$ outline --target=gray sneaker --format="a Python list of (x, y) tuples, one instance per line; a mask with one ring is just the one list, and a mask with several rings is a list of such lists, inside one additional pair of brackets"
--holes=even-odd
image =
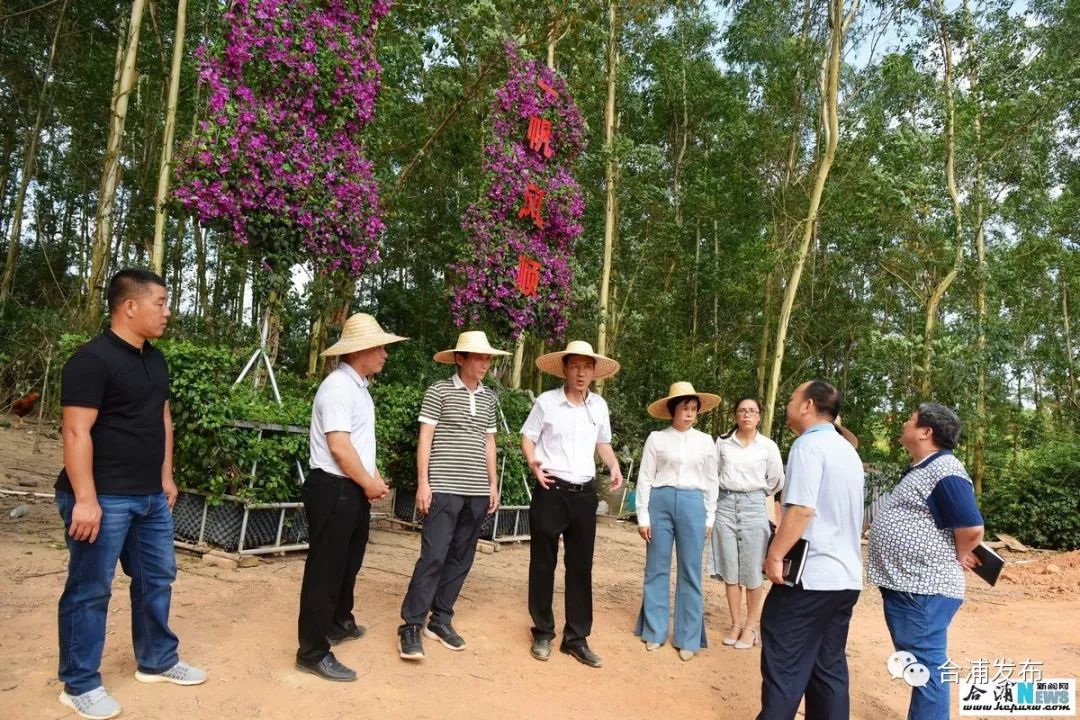
[(146, 683), (158, 683), (165, 682), (185, 686), (198, 685), (204, 683), (207, 679), (207, 671), (193, 667), (182, 661), (180, 661), (164, 672), (153, 674), (136, 671), (135, 677), (138, 681)]
[(121, 706), (108, 692), (102, 685), (95, 689), (79, 695), (70, 695), (66, 691), (62, 691), (59, 696), (59, 702), (72, 710), (81, 717), (90, 720), (107, 720), (118, 716), (121, 712)]

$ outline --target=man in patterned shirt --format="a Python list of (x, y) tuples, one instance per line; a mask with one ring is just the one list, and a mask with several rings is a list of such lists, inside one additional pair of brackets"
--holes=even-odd
[(947, 720), (950, 715), (949, 688), (940, 681), (939, 667), (947, 662), (947, 628), (963, 601), (965, 585), (964, 570), (978, 564), (971, 552), (983, 538), (983, 519), (978, 508), (971, 481), (961, 462), (951, 452), (960, 438), (961, 422), (953, 410), (935, 403), (923, 403), (902, 426), (901, 441), (913, 460), (870, 529), (868, 552), (868, 578), (881, 589), (886, 621), (896, 651), (908, 651), (930, 672), (929, 682), (920, 687), (913, 687), (908, 715), (909, 720)]
[(425, 656), (420, 632), (451, 650), (464, 651), (465, 642), (452, 627), (453, 607), (474, 560), (477, 543), (485, 517), (497, 509), (499, 502), (496, 467), (497, 400), (494, 392), (480, 383), (490, 368), (493, 356), (509, 354), (491, 347), (483, 331), (461, 332), (456, 348), (435, 354), (435, 362), (457, 365), (457, 373), (427, 389), (419, 414), (420, 430), (417, 454), (417, 508), (424, 517), (420, 553), (400, 612), (404, 623), (399, 627), (399, 654), (404, 660), (420, 661)]

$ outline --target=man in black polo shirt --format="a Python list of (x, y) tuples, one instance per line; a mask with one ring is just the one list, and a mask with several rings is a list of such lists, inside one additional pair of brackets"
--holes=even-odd
[(147, 270), (125, 269), (113, 276), (107, 292), (111, 327), (79, 349), (63, 368), (62, 386), (64, 466), (55, 485), (57, 506), (65, 525), (69, 557), (68, 577), (59, 604), (59, 678), (65, 684), (58, 700), (84, 718), (113, 718), (122, 708), (103, 686), (99, 669), (104, 646), (110, 596), (117, 559), (131, 579), (132, 633), (139, 682), (195, 685), (206, 681), (206, 673), (179, 660), (177, 636), (168, 627), (171, 588), (176, 572), (171, 508), (178, 493), (172, 477), (172, 427), (169, 408), (169, 378), (165, 357), (147, 341), (163, 335), (169, 315), (164, 279)]

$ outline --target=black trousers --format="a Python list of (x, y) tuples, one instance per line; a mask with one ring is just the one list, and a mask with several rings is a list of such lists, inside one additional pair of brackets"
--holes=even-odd
[(330, 651), (327, 635), (338, 634), (355, 623), (353, 616), (355, 579), (362, 565), (369, 534), (370, 504), (361, 487), (351, 480), (315, 469), (310, 472), (302, 490), (303, 503), (309, 527), (309, 549), (306, 559), (301, 590), (298, 629), (299, 649), (296, 657), (301, 663), (315, 664)]
[(565, 572), (565, 621), (562, 643), (567, 646), (584, 645), (592, 627), (592, 569), (596, 530), (596, 514), (598, 499), (593, 490), (575, 493), (553, 487), (546, 490), (538, 485), (534, 490), (529, 513), (531, 534), (528, 599), (533, 624), (532, 631), (535, 638), (554, 638), (555, 626), (553, 608), (554, 576), (558, 559), (559, 536), (563, 537)]
[(761, 659), (762, 689), (762, 708), (757, 720), (790, 720), (794, 718), (805, 693), (805, 720), (844, 720), (850, 715), (849, 680), (845, 649), (853, 608), (859, 597), (858, 590), (814, 591), (774, 584), (765, 599), (761, 621), (762, 652)]
[(450, 624), (454, 614), (453, 608), (474, 561), (477, 544), (490, 502), (489, 496), (471, 496), (443, 493), (433, 493), (430, 509), (422, 524), (421, 549), (401, 610), (404, 626), (422, 624), (430, 610), (432, 623)]

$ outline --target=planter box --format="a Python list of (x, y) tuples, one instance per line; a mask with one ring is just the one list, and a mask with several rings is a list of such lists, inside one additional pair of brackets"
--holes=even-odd
[[(499, 542), (506, 542), (529, 539), (529, 506), (509, 506), (499, 508), (496, 513), (486, 518), (481, 530), (480, 538)], [(399, 490), (395, 488), (393, 492), (393, 517), (399, 521), (417, 528), (422, 527), (423, 517), (415, 509), (415, 490)]]
[(499, 508), (493, 516), (489, 516), (481, 533), (482, 538), (492, 540), (496, 542), (510, 542), (530, 539), (529, 512), (529, 506), (509, 506)]
[(174, 524), (174, 541), (178, 546), (195, 548), (214, 547), (241, 554), (260, 554), (307, 549), (308, 533), (307, 521), (301, 503), (253, 503), (228, 495), (219, 502), (210, 502), (204, 494), (184, 490), (180, 492), (173, 510)]

